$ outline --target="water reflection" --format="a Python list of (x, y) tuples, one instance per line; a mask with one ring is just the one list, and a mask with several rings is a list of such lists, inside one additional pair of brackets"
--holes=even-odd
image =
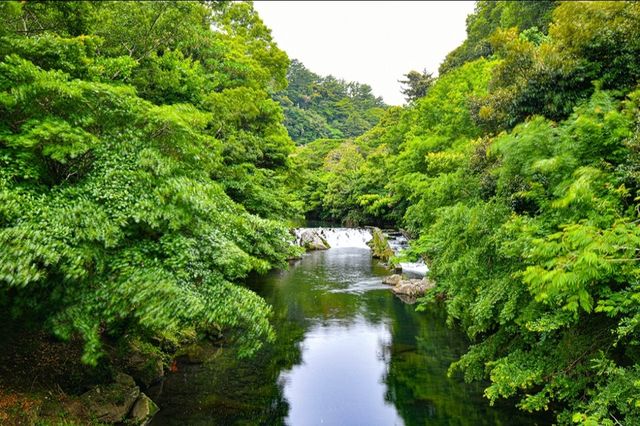
[(306, 334), (302, 349), (303, 362), (281, 376), (281, 380), (284, 385), (284, 394), (291, 407), (286, 423), (293, 425), (307, 425), (316, 424), (339, 425), (343, 424), (360, 425), (399, 425), (403, 424), (393, 404), (384, 400), (385, 386), (382, 379), (386, 374), (386, 364), (383, 357), (384, 350), (391, 344), (391, 335), (387, 324), (370, 325), (364, 318), (358, 318), (353, 322), (346, 324), (342, 321), (314, 327)]
[(255, 359), (238, 361), (232, 349), (224, 349), (212, 362), (202, 365), (180, 365), (180, 371), (166, 379), (159, 401), (162, 410), (154, 420), (155, 425), (241, 424), (339, 425), (528, 425), (536, 422), (509, 407), (491, 408), (482, 396), (481, 387), (446, 377), (447, 366), (465, 350), (467, 343), (461, 334), (446, 327), (442, 312), (436, 309), (426, 313), (416, 313), (413, 306), (402, 304), (380, 281), (386, 271), (370, 258), (370, 252), (362, 249), (333, 249), (308, 255), (289, 270), (276, 272), (257, 279), (250, 285), (274, 307), (273, 323), (278, 335), (276, 342), (265, 347)]

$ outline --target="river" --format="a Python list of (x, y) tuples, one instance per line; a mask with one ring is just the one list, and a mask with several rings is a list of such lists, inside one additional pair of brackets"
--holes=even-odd
[(448, 378), (446, 373), (450, 363), (464, 353), (468, 343), (464, 335), (446, 325), (443, 307), (434, 306), (425, 312), (415, 312), (415, 305), (404, 304), (380, 280), (389, 273), (362, 247), (345, 247), (309, 253), (285, 271), (277, 271), (251, 280), (250, 286), (274, 308), (273, 322), (277, 335), (276, 341), (265, 346), (254, 359), (237, 360), (233, 348), (219, 349), (210, 362), (202, 364), (179, 363), (178, 371), (169, 375), (155, 397), (162, 410), (154, 418), (152, 425), (347, 425), (535, 425), (537, 421), (513, 408), (512, 402), (491, 408), (482, 395), (482, 384), (466, 384), (458, 377)]

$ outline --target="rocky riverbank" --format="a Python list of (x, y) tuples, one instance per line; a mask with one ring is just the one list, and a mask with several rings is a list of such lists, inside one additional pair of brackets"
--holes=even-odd
[(145, 393), (141, 392), (139, 387), (131, 376), (123, 373), (116, 373), (114, 382), (106, 385), (98, 385), (86, 392), (77, 399), (78, 412), (74, 413), (79, 417), (95, 418), (98, 422), (112, 424), (125, 422), (129, 425), (144, 425), (148, 423), (159, 408)]
[(164, 348), (168, 352), (176, 354), (171, 357), (156, 346), (136, 340), (125, 340), (105, 343), (106, 351), (99, 365), (94, 367), (81, 363), (83, 343), (79, 338), (61, 341), (42, 331), (33, 330), (26, 326), (12, 322), (6, 323), (0, 331), (0, 341), (4, 342), (0, 350), (0, 425), (90, 425), (123, 424), (131, 426), (146, 425), (159, 410), (155, 402), (155, 391), (164, 379), (165, 374), (174, 365), (173, 358), (182, 356), (198, 344), (185, 342), (180, 348)]
[(383, 283), (392, 286), (390, 290), (405, 302), (411, 304), (416, 302), (418, 298), (424, 295), (426, 291), (435, 287), (435, 283), (434, 283), (426, 277), (420, 279), (403, 277), (401, 274), (393, 274), (383, 279)]

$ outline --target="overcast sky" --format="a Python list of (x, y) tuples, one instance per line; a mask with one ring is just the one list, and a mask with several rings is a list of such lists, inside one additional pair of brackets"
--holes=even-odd
[(376, 95), (382, 96), (388, 104), (396, 105), (404, 103), (398, 80), (410, 70), (435, 72), (445, 56), (465, 39), (465, 18), (474, 10), (474, 2), (455, 2), (373, 1), (369, 2), (353, 1), (255, 1), (254, 5), (263, 20), (272, 31), (273, 36), (280, 48), (286, 51), (290, 58), (300, 59), (311, 71), (321, 75), (332, 75), (346, 80), (369, 84)]

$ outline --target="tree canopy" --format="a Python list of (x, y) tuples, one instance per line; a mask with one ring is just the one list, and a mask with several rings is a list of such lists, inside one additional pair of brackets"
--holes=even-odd
[(426, 96), (428, 90), (435, 80), (432, 73), (429, 73), (425, 70), (421, 73), (417, 71), (413, 70), (404, 75), (405, 79), (398, 81), (406, 86), (401, 91), (408, 102), (414, 101), (425, 96)]
[(347, 82), (332, 76), (322, 77), (310, 71), (299, 60), (292, 60), (287, 73), (288, 85), (286, 89), (276, 95), (284, 110), (285, 116), (285, 124), (292, 139), (299, 144), (305, 144), (314, 140), (324, 138), (340, 139), (358, 136), (377, 124), (384, 111), (387, 107), (381, 98), (374, 95), (369, 85), (355, 82)]
[(62, 338), (79, 333), (85, 340), (85, 361), (95, 363), (101, 353), (103, 336), (121, 336), (123, 332), (174, 339), (190, 331), (233, 331), (247, 354), (271, 336), (268, 306), (257, 295), (233, 283), (250, 273), (282, 265), (292, 252), (288, 230), (281, 218), (294, 217), (298, 207), (283, 185), (290, 171), (289, 154), (294, 146), (283, 124), (283, 111), (270, 95), (284, 87), (288, 58), (272, 41), (270, 33), (249, 3), (135, 2), (3, 2), (0, 47), (0, 257), (0, 308), (16, 317), (35, 316)]

